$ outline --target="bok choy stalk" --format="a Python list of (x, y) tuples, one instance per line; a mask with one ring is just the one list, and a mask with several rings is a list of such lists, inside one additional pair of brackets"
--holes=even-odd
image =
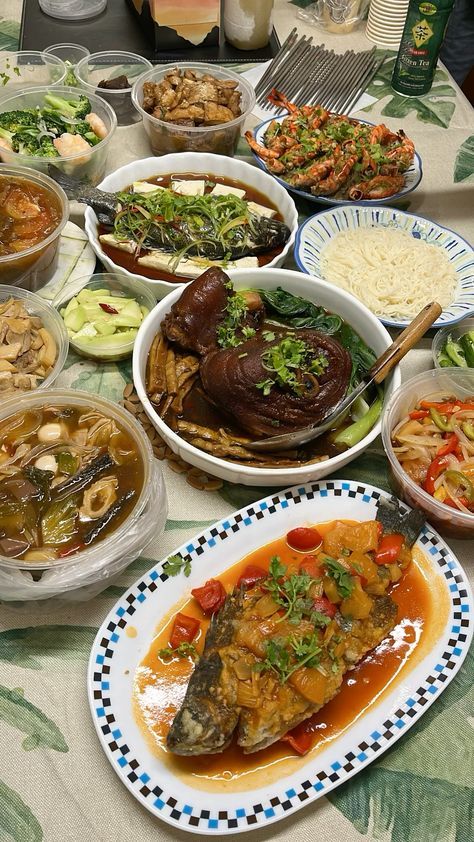
[(382, 390), (378, 390), (377, 397), (370, 406), (367, 412), (361, 418), (339, 432), (334, 439), (334, 444), (345, 445), (350, 449), (364, 438), (371, 430), (378, 419), (381, 413), (383, 402)]

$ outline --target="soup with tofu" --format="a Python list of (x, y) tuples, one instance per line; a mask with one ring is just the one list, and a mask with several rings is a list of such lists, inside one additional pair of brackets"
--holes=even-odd
[(143, 485), (143, 465), (136, 442), (117, 422), (91, 407), (46, 406), (10, 415), (0, 423), (0, 555), (32, 563), (44, 564), (76, 553), (107, 537), (122, 524), (137, 502)]
[(226, 268), (256, 268), (267, 265), (281, 252), (290, 234), (277, 208), (266, 196), (238, 181), (208, 174), (186, 174), (160, 176), (133, 183), (120, 195), (125, 201), (117, 214), (113, 227), (100, 224), (99, 237), (103, 251), (118, 265), (132, 272), (154, 280), (163, 280), (173, 283), (184, 283), (199, 276), (208, 266), (217, 265)]

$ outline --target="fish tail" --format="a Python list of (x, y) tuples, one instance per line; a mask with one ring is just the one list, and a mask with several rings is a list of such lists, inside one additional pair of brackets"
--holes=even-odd
[(48, 169), (48, 173), (65, 192), (69, 199), (84, 203), (90, 206), (95, 210), (103, 213), (114, 214), (117, 204), (117, 199), (115, 195), (87, 185), (80, 181), (69, 176), (53, 164), (49, 164)]

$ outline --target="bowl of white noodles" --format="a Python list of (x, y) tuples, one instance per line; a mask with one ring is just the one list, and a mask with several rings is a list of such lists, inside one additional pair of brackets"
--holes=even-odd
[(346, 205), (317, 213), (306, 220), (298, 230), (295, 246), (295, 260), (301, 271), (319, 278), (352, 294), (368, 307), (387, 327), (405, 327), (425, 305), (434, 300), (441, 304), (443, 312), (433, 327), (442, 327), (454, 324), (474, 312), (474, 252), (470, 244), (454, 232), (424, 217), (387, 207), (367, 207)]

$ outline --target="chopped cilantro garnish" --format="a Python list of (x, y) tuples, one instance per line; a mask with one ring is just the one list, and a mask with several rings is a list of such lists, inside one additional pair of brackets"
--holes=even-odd
[(178, 575), (182, 572), (184, 572), (185, 577), (189, 577), (191, 570), (191, 561), (189, 557), (183, 557), (179, 555), (172, 555), (164, 562), (163, 567), (164, 572), (169, 576), (173, 577)]
[(354, 581), (349, 571), (341, 564), (336, 560), (330, 557), (326, 556), (322, 561), (327, 573), (336, 583), (340, 595), (344, 598), (351, 596), (354, 586)]
[(322, 354), (316, 354), (303, 340), (292, 338), (288, 334), (285, 338), (262, 353), (262, 365), (272, 375), (256, 384), (257, 388), (262, 390), (264, 395), (268, 395), (275, 384), (293, 391), (297, 396), (304, 393), (304, 375), (311, 374), (317, 376), (322, 374), (328, 365), (328, 359)]

